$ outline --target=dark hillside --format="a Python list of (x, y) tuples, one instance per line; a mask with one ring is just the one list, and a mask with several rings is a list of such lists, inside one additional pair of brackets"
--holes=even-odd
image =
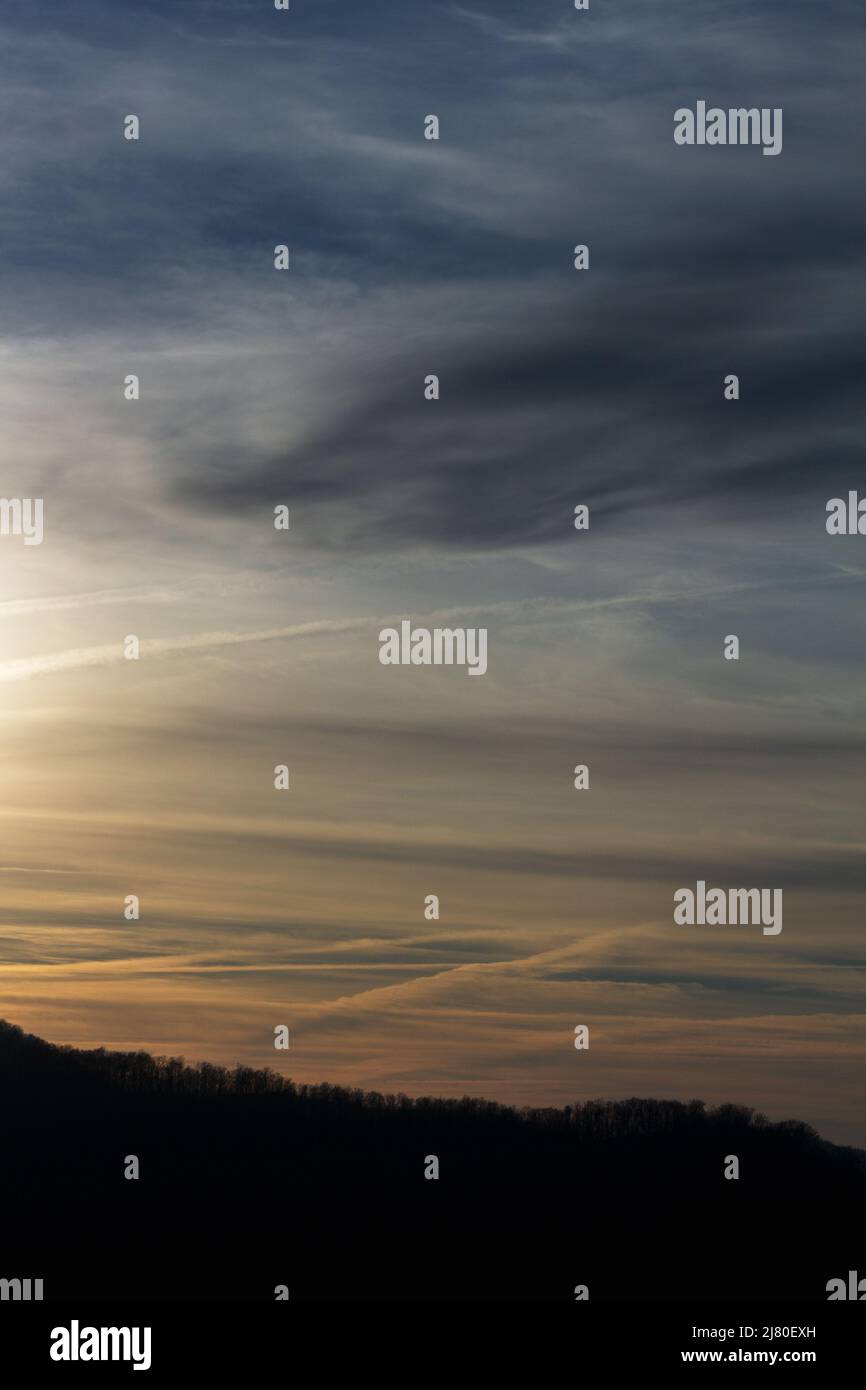
[[(591, 1298), (826, 1298), (826, 1281), (863, 1264), (862, 1213), (866, 1207), (866, 1152), (832, 1146), (801, 1122), (772, 1123), (742, 1107), (641, 1099), (521, 1112), (486, 1101), (419, 1099), (291, 1083), (272, 1072), (181, 1063), (148, 1055), (58, 1048), (0, 1022), (0, 1178), (4, 1200), (2, 1277), (43, 1277), (46, 1297), (271, 1298), (280, 1283), (296, 1298), (572, 1298), (575, 1285), (587, 1284)], [(738, 1182), (723, 1178), (725, 1157), (734, 1153), (741, 1163)], [(140, 1160), (140, 1180), (124, 1179), (124, 1159), (133, 1153)], [(425, 1158), (437, 1155), (440, 1180), (424, 1179)]]

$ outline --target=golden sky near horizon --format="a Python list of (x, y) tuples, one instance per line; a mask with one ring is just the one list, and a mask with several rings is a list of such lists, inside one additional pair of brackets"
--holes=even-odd
[[(481, 681), (458, 669), (391, 669), (377, 664), (379, 617), (323, 618), (315, 632), (273, 638), (286, 575), (272, 574), (220, 606), (182, 592), (154, 603), (150, 583), (116, 591), (82, 590), (74, 606), (56, 607), (57, 595), (0, 604), (3, 747), (1, 1016), (51, 1040), (276, 1066), (299, 1079), (437, 1094), (482, 1094), (519, 1104), (563, 1104), (584, 1097), (652, 1094), (752, 1104), (774, 1117), (805, 1117), (831, 1138), (859, 1139), (864, 1026), (856, 948), (861, 906), (854, 879), (859, 848), (844, 833), (859, 783), (840, 761), (809, 771), (809, 807), (796, 799), (805, 768), (775, 711), (769, 746), (738, 749), (737, 709), (712, 694), (709, 672), (693, 669), (688, 692), (671, 687), (648, 721), (627, 671), (665, 636), (623, 604), (502, 604), (491, 613), (491, 670)], [(671, 893), (700, 877), (722, 886), (768, 884), (784, 888), (784, 931), (775, 938), (752, 926), (674, 927)], [(122, 638), (135, 631), (143, 638), (140, 661), (122, 659)], [(590, 791), (573, 790), (575, 762), (591, 765)], [(273, 1051), (273, 1028), (290, 1026), (291, 1053)], [(574, 1024), (590, 1025), (590, 1051), (574, 1051)], [(140, 896), (141, 920), (124, 921), (124, 898)], [(290, 766), (290, 790), (274, 790), (273, 768)], [(440, 896), (440, 920), (424, 920), (428, 893)], [(657, 615), (694, 602), (664, 596)], [(577, 633), (569, 651), (556, 644), (566, 624)], [(580, 719), (568, 715), (572, 690), (580, 690)]]

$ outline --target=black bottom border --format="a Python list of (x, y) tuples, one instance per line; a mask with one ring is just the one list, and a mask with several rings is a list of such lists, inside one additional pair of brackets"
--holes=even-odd
[[(425, 1302), (306, 1301), (291, 1299), (272, 1303), (197, 1301), (176, 1302), (84, 1301), (0, 1304), (0, 1372), (64, 1379), (134, 1376), (133, 1385), (187, 1377), (200, 1384), (255, 1367), (255, 1386), (267, 1375), (281, 1375), (280, 1386), (302, 1370), (304, 1377), (343, 1370), (355, 1380), (360, 1371), (400, 1385), (429, 1380), (439, 1366), (450, 1379), (462, 1368), (514, 1375), (519, 1369), (514, 1357), (525, 1357), (536, 1384), (554, 1379), (563, 1354), (574, 1374), (590, 1367), (598, 1371), (642, 1370), (646, 1372), (709, 1365), (797, 1369), (807, 1373), (854, 1370), (861, 1358), (866, 1328), (866, 1303), (762, 1302), (671, 1303), (650, 1301), (549, 1303)], [(144, 1374), (135, 1374), (129, 1361), (54, 1361), (50, 1354), (54, 1329), (77, 1325), (80, 1339), (86, 1327), (151, 1328), (151, 1364)]]

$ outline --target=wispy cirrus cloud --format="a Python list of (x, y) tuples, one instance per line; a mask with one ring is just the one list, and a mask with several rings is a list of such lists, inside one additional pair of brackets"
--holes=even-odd
[[(140, 643), (140, 655), (159, 659), (183, 654), (261, 642), (310, 637), (361, 630), (369, 624), (362, 620), (314, 622), (251, 632), (208, 632), (173, 638), (143, 639)], [(38, 656), (0, 661), (0, 682), (13, 682), (75, 670), (114, 665), (125, 660), (123, 641), (113, 644), (79, 648)]]

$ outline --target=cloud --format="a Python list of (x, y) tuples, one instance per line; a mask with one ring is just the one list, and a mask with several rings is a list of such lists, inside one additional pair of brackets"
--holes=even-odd
[[(140, 642), (141, 656), (161, 658), (246, 644), (323, 635), (363, 629), (367, 624), (356, 619), (343, 622), (315, 622), (246, 633), (218, 632), (194, 634), (177, 638), (147, 639)], [(76, 649), (40, 656), (0, 661), (0, 682), (12, 682), (30, 679), (34, 677), (88, 668), (114, 665), (125, 660), (123, 642)]]
[(125, 589), (86, 592), (75, 594), (57, 595), (15, 600), (11, 599), (0, 601), (0, 618), (26, 616), (42, 613), (93, 608), (97, 607), (119, 605), (124, 606), (133, 603), (154, 603), (159, 604), (176, 602), (178, 595), (165, 591), (137, 592)]
[[(863, 45), (853, 8), (812, 31), (802, 7), (780, 29), (773, 7), (635, 6), (585, 22), (574, 13), (527, 27), (524, 6), (455, 6), (443, 27), (437, 9), (416, 9), (409, 35), (396, 7), (362, 18), (327, 9), (278, 36), (255, 9), (215, 8), (198, 25), (147, 5), (133, 56), (126, 23), (101, 6), (88, 6), (71, 45), (40, 35), (24, 22), (6, 27), (18, 74), (39, 61), (56, 71), (65, 103), (87, 116), (46, 135), (34, 88), (20, 84), (14, 101), (28, 113), (6, 155), (10, 179), (25, 162), (31, 178), (8, 253), (16, 272), (5, 321), (17, 325), (19, 292), (32, 339), (35, 307), (52, 342), (85, 340), (111, 357), (118, 336), (158, 366), (170, 330), (183, 337), (188, 386), (176, 400), (152, 379), (142, 428), (149, 481), (171, 510), (237, 517), (287, 494), (305, 511), (304, 546), (361, 553), (429, 545), (465, 552), (561, 542), (577, 490), (600, 529), (638, 519), (671, 528), (762, 513), (770, 533), (796, 508), (811, 507), (820, 530), (823, 502), (859, 479), (858, 394), (865, 364), (858, 330), (865, 203), (856, 180), (838, 179), (822, 151), (860, 167), (862, 131), (837, 140), (823, 72), (834, 71), (835, 96), (858, 82)], [(787, 104), (790, 131), (782, 160), (752, 161), (749, 151), (681, 151), (671, 142), (671, 113), (685, 98), (682, 69), (700, 72), (707, 94)], [(447, 121), (438, 147), (421, 139), (421, 118), (436, 92)], [(136, 149), (119, 138), (118, 111), (141, 106), (146, 134)], [(277, 278), (269, 261), (275, 241), (291, 240), (296, 272)], [(88, 227), (71, 260), (55, 229), (68, 223)], [(721, 380), (736, 368), (744, 396), (734, 408), (721, 400)], [(592, 246), (591, 272), (573, 272), (570, 247), (580, 239)], [(425, 403), (420, 389), (427, 371), (442, 373), (442, 401)], [(288, 389), (282, 413), (262, 385), (281, 370)], [(207, 61), (190, 68), (177, 33), (191, 34)], [(820, 189), (832, 190), (839, 216), (828, 239)], [(400, 69), (417, 47), (431, 94), (416, 94), (417, 62)], [(123, 319), (107, 281), (124, 275)], [(104, 45), (114, 45), (114, 63), (100, 63)], [(30, 276), (48, 286), (34, 299)]]

